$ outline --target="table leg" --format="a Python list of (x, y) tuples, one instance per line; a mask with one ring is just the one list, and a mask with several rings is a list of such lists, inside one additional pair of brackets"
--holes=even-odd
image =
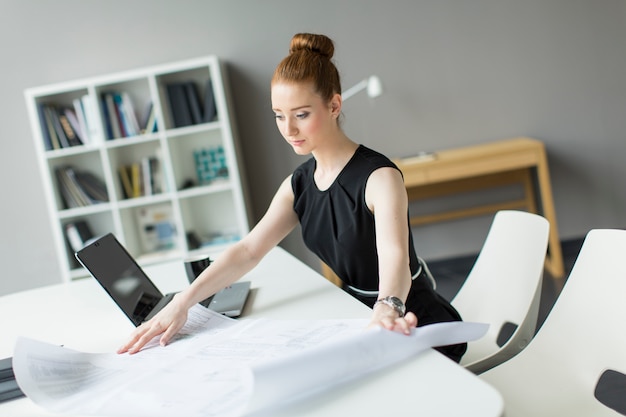
[(537, 166), (537, 179), (543, 215), (550, 223), (548, 254), (546, 261), (546, 268), (553, 278), (563, 278), (565, 273), (561, 245), (559, 237), (551, 185), (546, 153), (544, 147), (542, 147)]

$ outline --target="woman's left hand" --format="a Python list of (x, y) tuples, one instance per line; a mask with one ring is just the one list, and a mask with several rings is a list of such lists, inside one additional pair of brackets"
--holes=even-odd
[(376, 326), (380, 326), (388, 330), (394, 331), (408, 335), (411, 331), (411, 329), (417, 326), (418, 319), (413, 312), (409, 312), (403, 317), (398, 317), (397, 313), (391, 309), (383, 308), (375, 309), (369, 327)]

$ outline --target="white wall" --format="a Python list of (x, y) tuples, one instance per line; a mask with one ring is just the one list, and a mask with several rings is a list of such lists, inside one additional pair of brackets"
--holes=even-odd
[[(0, 154), (0, 177), (3, 193), (0, 221), (2, 229), (0, 295), (60, 281), (23, 95), (24, 88), (216, 53), (230, 64), (230, 76), (255, 217), (260, 218), (279, 183), (302, 161), (283, 142), (274, 125), (269, 100), (269, 81), (273, 68), (287, 52), (289, 38), (298, 31), (324, 32), (336, 41), (336, 60), (346, 89), (367, 75), (378, 74), (384, 82), (385, 94), (372, 103), (364, 95), (352, 98), (345, 106), (345, 131), (356, 140), (393, 157), (521, 135), (533, 136), (547, 143), (561, 237), (582, 237), (590, 228), (626, 226), (626, 188), (620, 184), (626, 173), (626, 90), (625, 75), (626, 3), (620, 0), (418, 0), (394, 1), (350, 0), (283, 1), (175, 0), (94, 1), (72, 0), (0, 0), (0, 49), (2, 56), (0, 140), (5, 148)], [(478, 252), (490, 221), (488, 217), (415, 229), (416, 245), (426, 259)], [(298, 235), (292, 235), (283, 246), (315, 267), (317, 263), (303, 247)]]

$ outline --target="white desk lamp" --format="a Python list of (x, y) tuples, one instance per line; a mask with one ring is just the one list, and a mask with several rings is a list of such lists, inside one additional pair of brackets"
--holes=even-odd
[(375, 75), (373, 75), (365, 79), (364, 79), (349, 89), (342, 93), (342, 99), (345, 100), (356, 94), (362, 90), (367, 89), (367, 94), (370, 98), (374, 98), (379, 96), (382, 94), (383, 90), (381, 81), (379, 77)]

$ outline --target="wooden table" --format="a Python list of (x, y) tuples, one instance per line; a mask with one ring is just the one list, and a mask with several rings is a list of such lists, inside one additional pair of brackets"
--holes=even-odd
[(524, 192), (523, 198), (427, 214), (411, 216), (411, 226), (417, 226), (487, 214), (506, 209), (521, 209), (544, 216), (550, 222), (550, 230), (546, 268), (553, 278), (561, 278), (564, 274), (564, 268), (551, 187), (545, 146), (541, 141), (526, 137), (519, 137), (510, 139), (440, 151), (430, 155), (394, 160), (403, 173), (410, 202), (434, 198), (514, 184), (521, 184)]

